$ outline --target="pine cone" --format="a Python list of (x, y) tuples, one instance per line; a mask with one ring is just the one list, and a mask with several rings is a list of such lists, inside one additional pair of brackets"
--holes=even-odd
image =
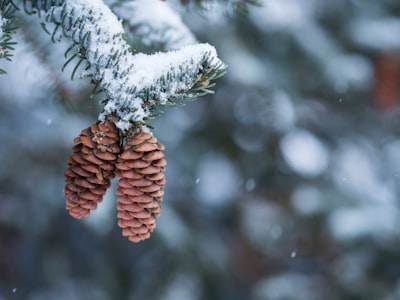
[(83, 130), (78, 137), (74, 139), (73, 155), (70, 156), (68, 160), (69, 167), (66, 172), (64, 178), (67, 183), (64, 189), (64, 193), (67, 198), (66, 204), (66, 208), (72, 216), (78, 219), (89, 216), (91, 210), (96, 209), (97, 205), (102, 199), (107, 189), (110, 185), (110, 181), (115, 175), (114, 171), (117, 158), (120, 152), (119, 139), (119, 133), (113, 122), (107, 120), (93, 125)]
[(150, 237), (151, 232), (155, 229), (156, 217), (160, 215), (161, 203), (163, 199), (163, 189), (166, 182), (164, 175), (166, 167), (166, 161), (162, 152), (166, 148), (156, 140), (151, 134), (140, 130), (126, 137), (126, 143), (116, 165), (117, 169), (116, 176), (120, 178), (118, 185), (117, 192), (118, 226), (122, 228), (122, 235), (127, 237), (131, 242), (139, 242)]

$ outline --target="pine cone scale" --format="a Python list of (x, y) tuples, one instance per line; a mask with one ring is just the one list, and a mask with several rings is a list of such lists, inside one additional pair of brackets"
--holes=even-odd
[(86, 202), (87, 200), (91, 201), (100, 202), (102, 198), (103, 195), (99, 195), (95, 194), (88, 190), (86, 190), (86, 191), (79, 194), (80, 198), (80, 199), (85, 200), (82, 202)]
[(83, 154), (81, 157), (88, 163), (94, 164), (95, 165), (99, 165), (103, 163), (103, 160), (100, 159), (95, 156), (96, 155), (91, 154), (87, 155), (89, 154)]
[(117, 209), (122, 210), (124, 210), (130, 212), (140, 212), (143, 208), (138, 205), (134, 203), (127, 204), (119, 203), (117, 205)]
[(129, 183), (128, 179), (123, 178), (119, 180), (118, 185), (119, 186), (122, 188), (133, 188), (133, 186)]
[(119, 227), (124, 228), (137, 228), (142, 226), (142, 223), (135, 219), (130, 219), (128, 220), (121, 221), (120, 219), (117, 224), (118, 224)]
[(80, 164), (80, 167), (86, 171), (91, 173), (94, 174), (98, 173), (100, 170), (101, 169), (97, 166), (92, 164), (85, 163), (87, 164)]
[(158, 181), (164, 179), (164, 175), (161, 173), (157, 173), (155, 174), (144, 175), (146, 176), (144, 177), (148, 180), (154, 181)]
[(143, 155), (143, 153), (130, 151), (124, 151), (120, 156), (122, 159), (127, 160), (133, 160), (141, 158)]
[(156, 192), (162, 189), (163, 187), (159, 185), (155, 184), (153, 184), (153, 185), (145, 187), (138, 187), (138, 190), (145, 193), (149, 193)]
[(155, 166), (149, 166), (149, 167), (141, 169), (138, 169), (137, 172), (144, 175), (156, 174), (160, 173), (160, 168)]
[(93, 152), (96, 157), (101, 160), (106, 161), (116, 161), (117, 157), (117, 155), (113, 153), (100, 150), (96, 149)]
[(160, 151), (151, 151), (145, 155), (144, 154), (142, 159), (146, 161), (153, 161), (164, 158), (164, 154)]
[(131, 187), (129, 188), (121, 188), (119, 189), (123, 195), (132, 196), (139, 197), (137, 196), (142, 196), (144, 193), (136, 188), (135, 187)]
[(142, 178), (142, 176), (141, 174), (136, 172), (132, 170), (124, 171), (120, 170), (120, 171), (116, 173), (116, 176), (120, 178), (129, 179), (138, 179)]
[(155, 144), (144, 143), (136, 146), (135, 146), (134, 150), (138, 152), (147, 152), (155, 150), (160, 150), (158, 149), (159, 147)]

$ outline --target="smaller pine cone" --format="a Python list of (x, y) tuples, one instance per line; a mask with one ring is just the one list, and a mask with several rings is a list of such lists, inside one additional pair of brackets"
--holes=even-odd
[(118, 226), (122, 228), (122, 235), (127, 237), (131, 242), (139, 242), (149, 238), (156, 226), (156, 217), (160, 216), (161, 203), (163, 199), (163, 190), (166, 182), (164, 174), (166, 167), (166, 161), (162, 152), (165, 147), (156, 140), (151, 134), (140, 130), (128, 135), (122, 152), (118, 159), (116, 176), (120, 179), (118, 183), (117, 194)]
[(73, 217), (78, 219), (89, 216), (91, 210), (96, 209), (97, 205), (102, 199), (107, 189), (110, 185), (110, 181), (115, 175), (114, 171), (117, 158), (120, 152), (119, 138), (119, 134), (118, 130), (112, 122), (107, 119), (105, 121), (94, 124), (82, 131), (79, 136), (74, 139), (75, 146), (73, 148), (73, 153), (68, 160), (69, 167), (66, 172), (64, 177), (66, 182), (64, 193), (67, 198), (66, 204), (66, 208)]

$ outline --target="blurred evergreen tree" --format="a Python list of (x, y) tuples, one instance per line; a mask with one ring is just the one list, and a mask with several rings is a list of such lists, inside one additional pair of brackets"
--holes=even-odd
[[(260, 7), (252, 1), (176, 1), (157, 1), (180, 16), (187, 29), (176, 34), (176, 19), (164, 27), (163, 11), (136, 10), (138, 1), (106, 1), (107, 5), (122, 18), (128, 41), (137, 52), (151, 53), (181, 48), (181, 41), (206, 41), (215, 46), (221, 59), (229, 65), (229, 72), (219, 80), (215, 95), (207, 95), (183, 108), (170, 109), (154, 120), (146, 120), (166, 147), (168, 162), (165, 200), (156, 230), (150, 240), (135, 246), (123, 239), (115, 225), (115, 195), (111, 192), (89, 219), (77, 222), (65, 215), (62, 176), (73, 137), (96, 118), (102, 107), (88, 100), (92, 87), (86, 82), (69, 80), (75, 65), (70, 63), (62, 73), (64, 51), (70, 46), (65, 40), (53, 44), (39, 23), (44, 20), (11, 9), (18, 18), (18, 28), (8, 25), (10, 34), (8, 53), (14, 55), (12, 63), (0, 60), (1, 68), (9, 73), (0, 77), (0, 138), (4, 142), (0, 150), (0, 299), (138, 299), (399, 299), (400, 293), (399, 219), (399, 161), (400, 5), (396, 0), (364, 1), (265, 0)], [(141, 27), (140, 20), (146, 16), (152, 21)]]

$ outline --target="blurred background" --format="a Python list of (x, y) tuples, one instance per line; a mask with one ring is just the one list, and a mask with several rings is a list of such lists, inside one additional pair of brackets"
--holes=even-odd
[(53, 44), (41, 28), (36, 16), (19, 15), (21, 27), (16, 37), (18, 43), (12, 63), (0, 63), (8, 73), (0, 78), (0, 299), (96, 299), (155, 299), (165, 300), (186, 299), (259, 300), (380, 299), (389, 300), (400, 299), (400, 28), (400, 2), (396, 0), (265, 0), (261, 7), (249, 6), (247, 13), (234, 11), (223, 1), (208, 1), (202, 10), (189, 0), (174, 5), (199, 42), (208, 42), (216, 47), (220, 58), (229, 65), (228, 73), (217, 82), (214, 95), (199, 98), (183, 107), (166, 108), (163, 115), (151, 122), (156, 136), (166, 147), (167, 166), (167, 183), (162, 212), (155, 231), (149, 240), (135, 245), (122, 237), (116, 221), (115, 182), (100, 206), (87, 220), (75, 220), (65, 211), (64, 176), (74, 137), (96, 119), (101, 106), (89, 99), (92, 87), (86, 80), (70, 80), (71, 69), (61, 72), (67, 43)]

